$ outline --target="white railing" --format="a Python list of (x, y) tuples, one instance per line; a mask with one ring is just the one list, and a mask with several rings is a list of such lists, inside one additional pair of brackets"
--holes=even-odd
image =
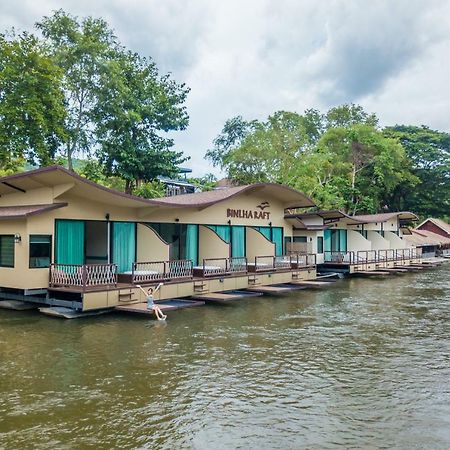
[(356, 254), (352, 251), (345, 252), (335, 251), (325, 251), (324, 254), (324, 259), (325, 263), (330, 263), (349, 264), (353, 264), (357, 263), (355, 255)]
[(168, 262), (166, 266), (168, 269), (168, 275), (170, 279), (191, 278), (193, 277), (193, 264), (192, 260), (173, 260)]
[(170, 261), (137, 262), (133, 263), (132, 278), (132, 283), (141, 283), (148, 282), (163, 281), (172, 279), (191, 278), (193, 277), (193, 265), (191, 260), (174, 260)]
[(274, 259), (274, 267), (277, 269), (290, 269), (291, 267), (291, 256), (282, 255), (280, 256), (275, 256)]
[(229, 258), (229, 264), (228, 268), (230, 273), (247, 273), (248, 269), (247, 264), (247, 258), (245, 257), (231, 257), (233, 258)]
[(274, 256), (256, 256), (254, 262), (255, 263), (251, 263), (252, 267), (253, 267), (255, 272), (259, 271), (263, 271), (272, 270), (275, 268), (274, 262), (275, 258)]
[(87, 264), (83, 265), (67, 264), (58, 264), (54, 263), (50, 265), (49, 280), (50, 287), (81, 287), (84, 291), (85, 287), (100, 286), (117, 285), (117, 264)]
[(199, 272), (198, 275), (203, 277), (224, 275), (240, 273), (247, 273), (247, 259), (244, 257), (232, 257), (230, 258), (209, 258), (203, 259), (202, 265), (195, 268)]
[(295, 269), (303, 267), (312, 267), (316, 266), (317, 260), (317, 255), (313, 253), (292, 253), (290, 256), (291, 267)]
[(140, 283), (150, 281), (159, 281), (167, 279), (167, 263), (164, 261), (156, 261), (154, 262), (137, 262), (133, 263), (132, 272), (132, 283)]

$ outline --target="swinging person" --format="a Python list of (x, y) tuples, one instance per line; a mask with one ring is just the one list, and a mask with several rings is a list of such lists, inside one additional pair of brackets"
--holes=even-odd
[(157, 292), (162, 285), (162, 283), (161, 283), (155, 288), (150, 287), (147, 291), (147, 292), (139, 285), (137, 285), (142, 291), (146, 296), (147, 304), (147, 309), (149, 310), (153, 310), (157, 318), (157, 320), (161, 321), (166, 319), (167, 315), (163, 314), (163, 313), (159, 307), (154, 303), (154, 299), (153, 294)]

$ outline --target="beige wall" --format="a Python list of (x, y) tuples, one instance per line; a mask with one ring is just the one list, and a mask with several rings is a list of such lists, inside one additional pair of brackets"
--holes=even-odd
[(228, 258), (230, 255), (230, 245), (224, 241), (213, 231), (207, 227), (203, 226), (199, 226), (199, 265), (203, 264), (203, 259), (212, 258)]
[(165, 261), (169, 260), (169, 245), (162, 240), (154, 230), (142, 224), (137, 224), (137, 252), (136, 259), (138, 262), (159, 261)]
[(372, 246), (372, 249), (377, 250), (385, 250), (390, 248), (390, 242), (381, 236), (378, 232), (374, 231), (368, 231), (368, 238), (371, 242)]
[(247, 258), (250, 263), (257, 256), (270, 256), (275, 255), (275, 244), (267, 239), (259, 232), (251, 228), (247, 228), (246, 235), (246, 240)]
[(368, 240), (358, 232), (349, 230), (347, 232), (347, 247), (348, 251), (355, 251), (372, 250), (371, 242)]
[(390, 248), (393, 249), (398, 249), (405, 248), (408, 246), (405, 242), (405, 241), (395, 234), (391, 232), (385, 232), (384, 235), (385, 239), (390, 242)]
[[(266, 195), (262, 196), (256, 193), (248, 195), (244, 194), (209, 207), (205, 208), (158, 208), (147, 211), (143, 209), (140, 212), (140, 220), (151, 222), (174, 222), (176, 218), (182, 223), (187, 223), (211, 225), (226, 225), (230, 219), (232, 225), (261, 226), (269, 226), (270, 221), (274, 227), (284, 227), (284, 235), (288, 236), (292, 235), (292, 227), (284, 218), (284, 206), (278, 201)], [(270, 219), (257, 219), (231, 218), (227, 217), (227, 209), (243, 209), (245, 210), (260, 211), (255, 207), (263, 201), (269, 201), (271, 206), (263, 211), (270, 212)]]
[(355, 230), (361, 230), (363, 229), (367, 231), (383, 231), (381, 230), (390, 231), (397, 231), (398, 227), (398, 221), (397, 217), (394, 217), (394, 218), (384, 222), (372, 223), (370, 223), (362, 225), (349, 225), (349, 228)]
[[(156, 222), (165, 222), (172, 223), (178, 218), (180, 223), (225, 224), (230, 220), (233, 225), (258, 226), (268, 226), (271, 221), (273, 227), (283, 227), (285, 236), (292, 236), (292, 227), (284, 218), (284, 205), (270, 195), (261, 193), (243, 194), (231, 199), (203, 209), (195, 208), (142, 207), (135, 204), (131, 207), (119, 206), (125, 202), (122, 198), (117, 204), (105, 204), (95, 200), (98, 191), (85, 187), (86, 196), (77, 196), (69, 190), (74, 184), (69, 184), (3, 195), (0, 199), (0, 206), (53, 203), (55, 196), (58, 202), (67, 202), (68, 206), (18, 221), (4, 221), (0, 223), (0, 234), (11, 234), (20, 233), (23, 241), (15, 246), (15, 269), (0, 268), (0, 286), (24, 289), (41, 288), (48, 287), (48, 268), (36, 269), (28, 269), (29, 261), (28, 238), (29, 234), (47, 234), (53, 236), (53, 253), (55, 219), (104, 220), (108, 213), (111, 221)], [(152, 255), (151, 260), (168, 259), (168, 249), (149, 232), (140, 228), (138, 232), (138, 259), (147, 259), (147, 255)], [(252, 258), (257, 255), (273, 255), (276, 247), (255, 230), (248, 228), (246, 241), (248, 256)], [(270, 201), (270, 207), (263, 211), (271, 213), (268, 219), (227, 218), (227, 208), (260, 211), (255, 207), (265, 201)], [(199, 257), (227, 255), (227, 244), (221, 244), (216, 236), (214, 247), (207, 243), (201, 246)], [(205, 239), (208, 234), (202, 234)]]

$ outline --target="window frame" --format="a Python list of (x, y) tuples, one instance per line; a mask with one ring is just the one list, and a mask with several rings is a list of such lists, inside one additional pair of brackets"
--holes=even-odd
[[(49, 234), (29, 234), (28, 239), (28, 255), (29, 269), (48, 269), (52, 263), (53, 241), (53, 235)], [(31, 265), (31, 238), (36, 236), (43, 237), (49, 237), (50, 239), (49, 243), (50, 247), (49, 256), (49, 262), (48, 266), (42, 266), (38, 267), (34, 266)]]
[[(317, 254), (323, 254), (324, 252), (324, 236), (317, 236)], [(320, 241), (321, 245), (319, 247), (319, 243)], [(318, 250), (322, 249), (321, 250), (321, 251)]]
[(12, 238), (13, 248), (13, 264), (11, 265), (5, 265), (1, 263), (1, 241), (0, 244), (0, 268), (15, 268), (15, 235), (13, 234), (1, 234), (0, 237), (0, 242), (2, 237), (8, 237)]

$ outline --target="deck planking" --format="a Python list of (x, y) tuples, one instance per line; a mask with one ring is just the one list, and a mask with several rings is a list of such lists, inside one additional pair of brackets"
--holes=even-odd
[(194, 295), (188, 298), (197, 300), (201, 300), (208, 303), (225, 303), (244, 299), (258, 297), (262, 296), (264, 294), (257, 292), (235, 291), (227, 291), (223, 292), (199, 294)]
[[(163, 313), (180, 309), (203, 306), (205, 305), (205, 301), (195, 301), (184, 299), (175, 299), (171, 300), (164, 300), (155, 302), (155, 305), (157, 305)], [(151, 316), (155, 316), (154, 311), (147, 309), (147, 303), (143, 302), (134, 304), (115, 306), (115, 311), (138, 314), (142, 315)]]

